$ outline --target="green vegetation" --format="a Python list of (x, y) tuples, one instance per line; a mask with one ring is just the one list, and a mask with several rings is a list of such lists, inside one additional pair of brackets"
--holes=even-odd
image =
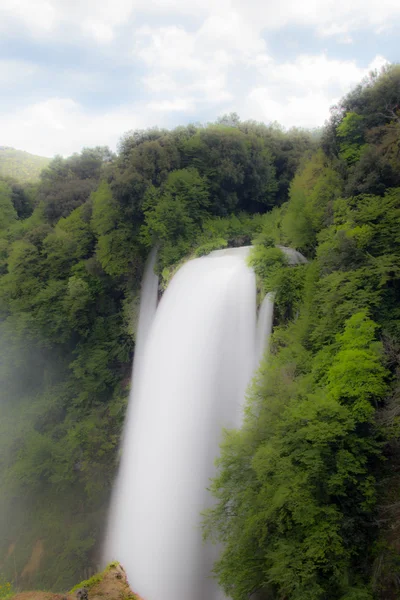
[(168, 279), (179, 261), (196, 251), (203, 253), (224, 245), (240, 245), (261, 229), (261, 218), (250, 214), (287, 201), (287, 181), (292, 178), (304, 149), (312, 149), (314, 142), (306, 132), (292, 131), (283, 134), (279, 129), (238, 121), (233, 128), (222, 124), (201, 128), (190, 127), (167, 131), (132, 132), (122, 139), (117, 158), (106, 148), (87, 149), (66, 159), (57, 156), (44, 170), (36, 187), (0, 181), (0, 378), (1, 382), (0, 457), (0, 563), (6, 575), (20, 587), (67, 589), (89, 571), (96, 571), (111, 487), (118, 460), (118, 447), (127, 399), (135, 341), (135, 321), (143, 266), (150, 247), (157, 242), (160, 248), (158, 270)]
[[(275, 291), (274, 331), (269, 351), (250, 389), (245, 421), (240, 431), (227, 431), (212, 488), (217, 503), (205, 516), (205, 534), (222, 543), (225, 548), (215, 568), (220, 583), (233, 600), (242, 600), (255, 592), (269, 600), (389, 600), (397, 598), (400, 573), (399, 549), (393, 526), (399, 516), (399, 447), (400, 297), (400, 167), (398, 154), (400, 67), (394, 66), (365, 80), (336, 107), (319, 143), (305, 131), (284, 131), (229, 116), (210, 126), (130, 132), (121, 141), (116, 157), (106, 148), (87, 149), (67, 159), (56, 157), (43, 172), (36, 187), (0, 180), (0, 480), (0, 563), (8, 580), (16, 579), (17, 586), (67, 588), (83, 576), (82, 570), (96, 568), (111, 486), (114, 479), (135, 343), (135, 316), (145, 258), (154, 243), (159, 247), (157, 268), (163, 289), (183, 260), (222, 248), (255, 243), (250, 259), (261, 292)], [(308, 257), (308, 263), (291, 268), (277, 244), (294, 246)]]
[(84, 587), (89, 591), (92, 588), (100, 582), (101, 582), (105, 575), (112, 569), (116, 568), (119, 564), (117, 562), (113, 562), (109, 564), (105, 568), (101, 573), (97, 573), (87, 580), (82, 581), (74, 586), (70, 592), (72, 594), (77, 590)]
[[(394, 105), (391, 120), (368, 111), (385, 112), (391, 91), (400, 87), (400, 68), (391, 66), (378, 78), (373, 76), (344, 100), (324, 134), (324, 147), (303, 161), (290, 186), (290, 202), (266, 215), (250, 259), (264, 291), (276, 291), (275, 327), (269, 351), (250, 389), (246, 417), (241, 431), (227, 431), (218, 463), (219, 471), (210, 488), (218, 502), (205, 516), (205, 535), (223, 543), (224, 549), (215, 569), (219, 581), (230, 598), (241, 600), (256, 592), (268, 600), (362, 600), (398, 598), (399, 550), (393, 527), (398, 515), (398, 439), (400, 340), (400, 190), (395, 179), (382, 179), (382, 174), (391, 172), (394, 152), (387, 139), (400, 115)], [(309, 263), (289, 268), (273, 243), (292, 245), (306, 253)], [(366, 154), (379, 158), (366, 178), (360, 176)], [(379, 139), (386, 139), (385, 146), (367, 143), (379, 127)], [(391, 135), (392, 144), (397, 145), (399, 139)]]
[(38, 181), (42, 170), (48, 166), (50, 162), (49, 158), (33, 155), (27, 152), (4, 146), (0, 146), (0, 177), (10, 178), (22, 184), (32, 182)]
[(10, 582), (6, 580), (2, 577), (0, 577), (0, 600), (9, 600), (14, 594), (13, 586)]

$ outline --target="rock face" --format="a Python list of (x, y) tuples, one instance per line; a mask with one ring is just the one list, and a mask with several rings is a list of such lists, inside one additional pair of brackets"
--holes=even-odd
[(122, 566), (117, 563), (111, 563), (103, 572), (96, 575), (86, 581), (81, 582), (69, 592), (65, 594), (55, 594), (48, 592), (35, 591), (29, 592), (23, 592), (14, 596), (11, 600), (142, 600), (138, 595), (133, 593), (128, 583), (125, 571)]
[(76, 596), (77, 600), (88, 600), (88, 589), (85, 587), (81, 588), (80, 587), (77, 591), (76, 589)]

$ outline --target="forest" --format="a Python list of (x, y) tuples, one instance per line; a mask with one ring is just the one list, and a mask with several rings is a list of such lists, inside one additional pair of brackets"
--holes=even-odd
[[(274, 327), (271, 345), (249, 390), (243, 428), (225, 432), (216, 478), (210, 484), (216, 503), (204, 516), (204, 536), (223, 544), (224, 549), (214, 569), (221, 586), (232, 600), (258, 597), (267, 600), (392, 600), (400, 595), (400, 552), (397, 531), (400, 508), (399, 386), (400, 358), (400, 66), (393, 65), (371, 74), (332, 108), (330, 119), (318, 133), (241, 120), (233, 113), (212, 124), (129, 132), (121, 138), (116, 155), (106, 147), (87, 148), (69, 158), (55, 157), (42, 172), (38, 183), (21, 183), (9, 177), (0, 178), (0, 572), (16, 589), (37, 588), (63, 590), (97, 570), (110, 494), (119, 459), (119, 444), (130, 385), (141, 279), (148, 251), (157, 243), (161, 292), (183, 260), (225, 247), (253, 244), (250, 262), (256, 272), (259, 294), (275, 291)], [(292, 269), (276, 244), (297, 248), (307, 257), (308, 263)]]

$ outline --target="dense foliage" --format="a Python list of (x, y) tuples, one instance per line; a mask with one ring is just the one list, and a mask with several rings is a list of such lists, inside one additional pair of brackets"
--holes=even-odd
[[(400, 89), (400, 70), (391, 66), (378, 78), (369, 79), (343, 102), (325, 131), (325, 140), (330, 140), (329, 155), (320, 149), (301, 165), (290, 186), (290, 202), (266, 215), (251, 260), (264, 291), (276, 291), (275, 327), (270, 349), (251, 388), (245, 421), (241, 430), (227, 432), (219, 461), (219, 473), (211, 485), (218, 504), (205, 516), (206, 533), (224, 544), (224, 550), (215, 571), (228, 596), (240, 600), (254, 593), (258, 598), (305, 600), (358, 600), (399, 598), (399, 548), (393, 531), (398, 512), (398, 388), (400, 336), (400, 190), (396, 179), (380, 179), (381, 173), (389, 173), (399, 140), (392, 134), (399, 114), (397, 105), (389, 122), (377, 120), (375, 110), (391, 101), (386, 96), (392, 88)], [(272, 244), (287, 243), (306, 253), (309, 264), (289, 268)], [(375, 127), (381, 127), (380, 140), (392, 135), (390, 145), (365, 145)], [(365, 178), (362, 164), (368, 152), (380, 158)]]
[(223, 122), (203, 128), (189, 127), (170, 131), (132, 132), (122, 138), (118, 158), (106, 148), (87, 149), (66, 159), (57, 156), (42, 173), (37, 187), (21, 186), (10, 180), (0, 180), (0, 479), (0, 570), (18, 586), (67, 588), (97, 566), (109, 495), (117, 461), (117, 452), (126, 403), (135, 341), (135, 317), (143, 265), (151, 245), (159, 243), (159, 268), (165, 286), (177, 262), (192, 252), (205, 253), (214, 247), (243, 243), (262, 227), (259, 217), (253, 219), (249, 213), (264, 211), (287, 200), (287, 183), (292, 177), (305, 150), (313, 149), (314, 141), (308, 134), (297, 130), (284, 133), (278, 129), (234, 120), (234, 127)]

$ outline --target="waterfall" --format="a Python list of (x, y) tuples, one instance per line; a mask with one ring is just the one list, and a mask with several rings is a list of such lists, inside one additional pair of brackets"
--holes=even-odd
[[(138, 393), (140, 377), (142, 372), (141, 365), (144, 355), (146, 342), (148, 338), (149, 333), (157, 308), (159, 278), (154, 271), (157, 255), (157, 249), (153, 248), (146, 263), (142, 282), (140, 300), (139, 317), (136, 330), (135, 357), (132, 373), (132, 380), (127, 412), (125, 420), (125, 426), (123, 434), (123, 444), (128, 431), (128, 423), (130, 422), (136, 399), (140, 399)], [(116, 510), (116, 501), (112, 506), (112, 510)], [(123, 476), (120, 471), (119, 479)], [(120, 485), (118, 480), (116, 488)], [(119, 518), (116, 514), (114, 518)]]
[(140, 368), (138, 361), (142, 358), (146, 341), (156, 312), (158, 295), (158, 276), (154, 273), (157, 251), (155, 247), (150, 254), (145, 269), (141, 291), (139, 317), (136, 337), (135, 360), (135, 369), (137, 373)]
[(123, 443), (121, 465), (115, 489), (105, 548), (105, 560), (119, 560), (126, 569), (131, 586), (146, 600), (215, 600), (225, 598), (210, 574), (219, 549), (202, 542), (200, 513), (213, 502), (208, 491), (209, 480), (215, 473), (214, 461), (219, 452), (222, 429), (240, 426), (246, 388), (262, 353), (272, 322), (272, 297), (264, 300), (256, 328), (256, 295), (255, 274), (244, 262), (248, 249), (239, 248), (214, 252), (207, 256), (189, 261), (176, 273), (161, 300), (153, 317), (147, 313), (148, 308), (155, 305), (157, 292), (150, 266), (145, 276), (141, 306), (139, 334), (135, 355), (134, 378)]
[(272, 331), (273, 317), (274, 295), (273, 293), (267, 293), (260, 307), (257, 323), (256, 342), (256, 360), (259, 362), (268, 348), (269, 337)]
[(280, 249), (286, 256), (290, 265), (295, 266), (293, 265), (305, 264), (308, 262), (304, 255), (302, 254), (298, 251), (292, 248), (279, 245), (275, 246)]

